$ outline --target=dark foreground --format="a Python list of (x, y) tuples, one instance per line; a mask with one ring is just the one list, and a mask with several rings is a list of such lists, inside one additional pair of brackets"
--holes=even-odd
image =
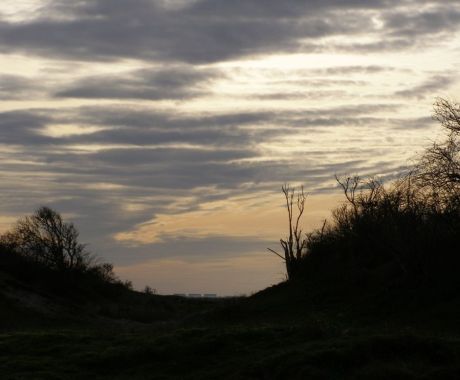
[(193, 328), (162, 331), (155, 329), (131, 332), (88, 330), (82, 329), (18, 332), (5, 333), (1, 335), (1, 358), (0, 371), (3, 379), (168, 379), (202, 379), (230, 378), (239, 379), (281, 379), (330, 378), (425, 379), (460, 379), (460, 368), (458, 363), (460, 352), (460, 338), (411, 330), (391, 331), (324, 331), (303, 326), (293, 326), (285, 328), (274, 326), (256, 327)]
[(92, 316), (60, 315), (43, 316), (31, 309), (19, 308), (9, 300), (3, 299), (1, 316), (4, 329), (0, 334), (0, 379), (270, 379), (460, 379), (460, 329), (457, 325), (459, 307), (452, 298), (441, 299), (436, 304), (412, 307), (404, 300), (381, 304), (361, 299), (345, 303), (335, 300), (323, 300), (315, 306), (313, 302), (301, 302), (304, 295), (287, 285), (280, 285), (247, 299), (222, 300), (213, 302), (191, 301), (134, 293), (132, 297), (149, 298), (152, 309), (161, 310), (160, 314), (151, 313), (149, 322), (143, 305), (144, 314), (130, 313), (116, 317), (97, 314)]

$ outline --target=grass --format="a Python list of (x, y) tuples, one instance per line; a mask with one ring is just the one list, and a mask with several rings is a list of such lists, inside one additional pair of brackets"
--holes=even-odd
[(265, 290), (249, 298), (202, 300), (168, 297), (139, 293), (114, 284), (90, 293), (91, 282), (68, 282), (66, 288), (56, 290), (56, 281), (36, 275), (36, 280), (0, 271), (0, 379), (156, 379), (433, 379), (460, 379), (460, 299), (457, 287), (451, 287), (449, 292), (436, 288), (388, 288), (382, 291), (372, 288), (358, 292), (350, 288), (312, 286), (306, 281), (283, 283)]
[(133, 331), (79, 329), (48, 331), (11, 332), (0, 335), (0, 373), (4, 379), (214, 379), (302, 379), (307, 378), (330, 379), (363, 378), (400, 379), (460, 378), (460, 336), (446, 336), (430, 333), (390, 329), (386, 331), (325, 329), (318, 326), (293, 325), (284, 327), (268, 325), (258, 327), (235, 325), (217, 328), (186, 328), (164, 329), (157, 326)]
[(0, 379), (306, 379), (460, 379), (460, 337), (458, 296), (451, 295), (412, 305), (407, 294), (391, 295), (384, 297), (373, 294), (356, 298), (320, 297), (296, 283), (285, 283), (268, 289), (250, 298), (207, 301), (148, 295), (129, 291), (96, 309), (94, 304), (90, 312), (69, 317), (68, 313), (46, 316), (25, 307), (20, 307), (8, 298), (0, 298)]
[(182, 310), (184, 300), (178, 299), (155, 300), (153, 307), (162, 307), (162, 302), (170, 302), (169, 307), (174, 308), (174, 301), (183, 314), (178, 318), (140, 323), (136, 320), (99, 318), (56, 324), (26, 325), (22, 328), (9, 329), (0, 334), (0, 378), (5, 379), (306, 379), (460, 379), (460, 329), (457, 325), (459, 306), (452, 302), (444, 302), (414, 314), (413, 309), (385, 314), (386, 305), (374, 309), (367, 307), (358, 309), (363, 300), (313, 304), (306, 301), (304, 293), (296, 284), (283, 284), (246, 299), (220, 300), (209, 303), (191, 300), (193, 304)]

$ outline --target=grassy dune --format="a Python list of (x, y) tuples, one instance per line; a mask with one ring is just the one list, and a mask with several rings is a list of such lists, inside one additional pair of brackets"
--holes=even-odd
[[(145, 299), (156, 300), (150, 303), (152, 310), (166, 304), (177, 312), (149, 322), (142, 322), (127, 316), (81, 315), (72, 319), (33, 313), (34, 322), (28, 319), (0, 333), (0, 377), (6, 379), (290, 379), (342, 379), (346, 378), (379, 379), (458, 379), (460, 375), (460, 329), (457, 325), (459, 310), (454, 298), (440, 300), (429, 308), (415, 306), (403, 307), (402, 299), (395, 301), (395, 308), (368, 298), (332, 302), (329, 298), (315, 303), (299, 284), (281, 284), (249, 298), (206, 302), (141, 294), (131, 291), (123, 297), (144, 301), (138, 304), (145, 313)], [(22, 308), (23, 317), (31, 312), (31, 308)], [(2, 307), (2, 315), (8, 310)], [(16, 303), (16, 313), (20, 312)]]

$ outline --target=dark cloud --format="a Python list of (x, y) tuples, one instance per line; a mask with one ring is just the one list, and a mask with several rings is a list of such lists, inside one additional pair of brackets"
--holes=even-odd
[[(357, 127), (386, 123), (385, 119), (367, 116), (379, 111), (393, 110), (396, 106), (375, 104), (347, 106), (298, 112), (251, 112), (202, 116), (176, 116), (144, 110), (135, 112), (119, 107), (115, 110), (109, 107), (96, 107), (67, 110), (18, 111), (0, 114), (0, 130), (3, 142), (24, 147), (20, 156), (26, 161), (46, 164), (47, 171), (62, 175), (71, 173), (88, 181), (87, 176), (95, 176), (90, 180), (127, 185), (170, 187), (174, 188), (184, 186), (190, 187), (216, 184), (230, 186), (253, 180), (264, 181), (271, 176), (281, 180), (286, 174), (285, 162), (267, 161), (257, 162), (261, 154), (257, 147), (261, 143), (275, 141), (280, 137), (295, 136), (301, 132), (329, 126), (344, 126)], [(57, 123), (64, 126), (67, 121), (74, 123), (84, 123), (89, 126), (102, 126), (110, 129), (87, 134), (58, 137), (44, 136), (43, 131), (48, 125)], [(93, 144), (101, 147), (97, 153), (74, 151), (73, 145), (91, 146)], [(275, 129), (270, 127), (260, 128), (268, 123), (280, 125)], [(54, 114), (53, 119), (45, 117), (44, 114)], [(245, 126), (261, 126), (254, 129)], [(191, 145), (182, 147), (178, 143)], [(122, 150), (118, 145), (126, 146)]]
[[(236, 126), (260, 124), (272, 120), (278, 113), (275, 111), (248, 111), (221, 113), (213, 113), (204, 111), (194, 115), (188, 114), (181, 112), (170, 112), (153, 109), (149, 107), (136, 107), (121, 105), (116, 106), (83, 107), (69, 110), (66, 117), (69, 122), (77, 120), (82, 123), (116, 127), (123, 127), (131, 129), (141, 129), (164, 128), (170, 131), (176, 128), (180, 128), (185, 131), (193, 128), (205, 128), (209, 131), (215, 129)], [(59, 109), (55, 111), (62, 113)]]
[[(267, 140), (296, 133), (300, 129), (312, 129), (330, 126), (359, 126), (368, 123), (378, 124), (381, 120), (370, 115), (380, 112), (394, 111), (399, 106), (388, 104), (358, 104), (354, 105), (313, 109), (301, 111), (248, 111), (231, 113), (190, 115), (184, 114), (174, 114), (142, 108), (115, 106), (86, 107), (70, 109), (50, 109), (15, 111), (0, 113), (0, 133), (3, 143), (14, 144), (50, 152), (62, 149), (65, 156), (69, 146), (78, 145), (109, 147), (120, 145), (131, 148), (156, 147), (156, 151), (162, 154), (156, 158), (175, 162), (174, 154), (169, 157), (169, 152), (175, 149), (174, 145), (183, 144), (207, 150), (204, 154), (212, 154), (223, 149), (237, 153), (240, 148), (248, 151), (242, 156), (236, 156), (231, 159), (249, 158), (257, 145)], [(68, 124), (104, 128), (97, 132), (56, 137), (46, 135), (46, 128), (55, 124), (64, 129)], [(189, 146), (186, 151), (195, 155), (202, 154), (198, 149), (191, 150)], [(133, 157), (137, 154), (136, 149), (129, 149)], [(160, 147), (165, 145), (170, 147), (161, 151)], [(272, 126), (277, 125), (276, 130)]]
[[(309, 51), (313, 48), (330, 49), (331, 45), (316, 45), (317, 38), (336, 36), (356, 36), (362, 34), (373, 34), (379, 41), (368, 44), (353, 45), (348, 48), (368, 50), (408, 47), (416, 41), (423, 43), (426, 34), (451, 33), (458, 25), (456, 12), (446, 12), (447, 7), (439, 7), (425, 13), (415, 12), (417, 5), (410, 1), (356, 1), (350, 0), (308, 1), (264, 1), (262, 7), (260, 1), (220, 0), (209, 0), (195, 1), (185, 6), (176, 8), (166, 7), (164, 3), (145, 0), (135, 0), (128, 2), (117, 0), (95, 0), (72, 4), (66, 1), (53, 1), (49, 7), (55, 18), (43, 17), (28, 22), (14, 23), (0, 22), (0, 49), (4, 52), (20, 51), (32, 54), (78, 60), (112, 60), (126, 58), (197, 63), (214, 62), (265, 53), (301, 51)], [(380, 29), (373, 24), (369, 12), (381, 17), (384, 23), (384, 30)]]
[[(90, 249), (117, 265), (138, 263), (161, 257), (201, 262), (212, 257), (232, 257), (270, 245), (256, 236), (246, 238), (216, 237), (195, 240), (181, 234), (160, 236), (161, 241), (141, 247), (130, 247), (113, 239), (115, 234), (128, 231), (158, 216), (199, 210), (205, 202), (276, 191), (283, 182), (301, 182), (314, 194), (334, 191), (333, 173), (377, 175), (390, 180), (404, 168), (410, 146), (421, 147), (422, 135), (434, 125), (428, 114), (408, 117), (422, 102), (411, 108), (409, 102), (435, 96), (456, 80), (455, 70), (422, 71), (403, 62), (392, 62), (393, 56), (380, 61), (366, 54), (400, 50), (426, 53), (425, 48), (447, 43), (459, 28), (460, 5), (432, 0), (199, 0), (193, 1), (119, 0), (52, 0), (38, 17), (19, 22), (0, 19), (0, 54), (18, 53), (46, 58), (24, 66), (36, 71), (36, 76), (0, 75), (0, 100), (53, 101), (53, 107), (0, 112), (0, 152), (2, 184), (0, 199), (3, 213), (10, 215), (27, 214), (40, 205), (52, 206), (77, 223)], [(332, 53), (323, 59), (310, 56), (303, 69), (269, 63), (264, 69), (251, 63), (227, 62), (267, 54), (324, 53)], [(126, 67), (144, 67), (115, 74), (98, 74), (90, 69), (116, 68), (121, 60)], [(363, 53), (356, 64), (345, 65), (340, 53)], [(197, 97), (218, 95), (218, 103), (189, 102)], [(49, 134), (62, 128), (70, 130), (78, 125), (81, 133)], [(98, 99), (106, 100), (93, 106), (67, 107), (71, 104), (89, 104)], [(222, 78), (229, 87), (213, 86)], [(173, 100), (160, 107), (156, 100)], [(297, 103), (270, 102), (296, 99)], [(302, 64), (298, 55), (293, 66)]]
[(53, 140), (39, 133), (53, 120), (49, 117), (33, 111), (11, 111), (0, 113), (0, 139), (1, 143), (6, 144), (20, 145), (27, 146), (31, 145), (51, 143)]
[[(190, 62), (209, 62), (271, 50), (274, 46), (281, 45), (286, 49), (293, 45), (291, 38), (292, 32), (300, 36), (300, 26), (296, 23), (281, 21), (270, 23), (252, 18), (232, 19), (225, 17), (211, 17), (203, 13), (195, 12), (193, 8), (179, 11), (162, 9), (153, 2), (136, 0), (130, 4), (110, 1), (83, 2), (77, 9), (78, 15), (68, 21), (43, 19), (23, 24), (0, 23), (0, 40), (2, 51), (25, 51), (30, 54), (35, 54), (81, 60), (111, 60), (125, 57), (147, 59), (174, 60)], [(326, 35), (332, 26), (318, 20), (317, 25), (310, 25), (310, 33), (314, 36)], [(61, 4), (64, 14), (75, 12), (75, 5), (67, 9)]]
[(352, 53), (376, 53), (390, 51), (399, 51), (404, 50), (417, 49), (421, 47), (419, 44), (428, 45), (431, 41), (425, 38), (423, 39), (400, 37), (386, 37), (372, 42), (345, 42), (338, 44), (330, 44), (328, 48), (329, 52)]
[(45, 88), (41, 84), (39, 79), (33, 78), (29, 78), (17, 75), (0, 75), (0, 100), (21, 100), (34, 98), (46, 95)]
[[(27, 213), (44, 203), (70, 215), (82, 231), (82, 240), (93, 243), (88, 247), (106, 259), (119, 265), (141, 262), (160, 257), (177, 257), (183, 259), (202, 260), (216, 250), (214, 244), (225, 243), (226, 247), (217, 257), (226, 257), (261, 244), (263, 250), (267, 242), (239, 238), (240, 243), (226, 241), (230, 238), (181, 239), (165, 236), (163, 242), (135, 248), (114, 242), (111, 237), (118, 232), (131, 230), (133, 226), (151, 219), (158, 213), (171, 213), (173, 202), (193, 196), (193, 200), (185, 201), (185, 210), (194, 210), (207, 200), (225, 199), (230, 196), (261, 191), (272, 191), (281, 183), (303, 181), (310, 192), (329, 191), (333, 173), (385, 174), (397, 171), (398, 167), (390, 160), (371, 163), (368, 159), (376, 153), (373, 149), (356, 149), (346, 145), (333, 151), (339, 158), (331, 159), (331, 150), (309, 145), (291, 157), (266, 157), (252, 145), (274, 141), (281, 137), (299, 137), (299, 132), (308, 131), (307, 113), (251, 113), (215, 115), (196, 117), (173, 117), (146, 111), (132, 114), (127, 110), (118, 109), (116, 114), (108, 107), (93, 107), (74, 110), (20, 111), (2, 114), (0, 118), (2, 137), (23, 147), (15, 153), (10, 152), (2, 165), (1, 173), (7, 184), (2, 186), (0, 197), (4, 210), (14, 213)], [(104, 125), (121, 120), (114, 130), (129, 130), (133, 136), (139, 134), (137, 141), (153, 142), (163, 133), (157, 129), (164, 120), (166, 126), (164, 134), (172, 127), (178, 129), (177, 134), (169, 136), (169, 143), (180, 141), (181, 129), (189, 142), (197, 142), (206, 135), (202, 131), (237, 134), (242, 144), (239, 148), (215, 134), (216, 141), (206, 140), (210, 147), (193, 149), (176, 147), (148, 148), (139, 146), (123, 149), (110, 147), (124, 140), (123, 136), (102, 135), (98, 132), (84, 136), (53, 138), (40, 136), (39, 132), (50, 123), (68, 120), (79, 121), (78, 115), (87, 122), (94, 120)], [(369, 113), (388, 109), (388, 105), (358, 105), (325, 110), (310, 110), (311, 125), (360, 125), (359, 120)], [(243, 130), (233, 129), (241, 123), (246, 125), (262, 124), (273, 117), (284, 121), (284, 127), (266, 135), (251, 136)], [(87, 144), (93, 142), (106, 148), (96, 152), (74, 151), (73, 144)], [(385, 120), (376, 118), (360, 122), (367, 127), (373, 123), (377, 125)], [(138, 203), (143, 206), (130, 212), (124, 207), (131, 203)], [(150, 129), (149, 118), (154, 118), (156, 128)], [(130, 114), (138, 122), (129, 127)], [(328, 121), (326, 116), (333, 113), (337, 116)], [(52, 119), (41, 115), (55, 113)], [(174, 252), (185, 245), (189, 248)], [(241, 184), (252, 184), (249, 189)], [(187, 136), (186, 128), (192, 128)], [(107, 115), (105, 120), (98, 115)]]
[(223, 74), (214, 69), (199, 69), (189, 66), (175, 66), (159, 68), (138, 70), (123, 74), (104, 76), (104, 75), (82, 78), (54, 94), (58, 97), (88, 98), (103, 99), (126, 99), (133, 98), (154, 100), (171, 99), (184, 99), (209, 94), (208, 87), (213, 80), (223, 76)]
[(258, 94), (250, 95), (249, 98), (254, 99), (254, 98), (262, 100), (280, 100), (282, 101), (293, 100), (316, 99), (314, 100), (323, 99), (337, 99), (335, 98), (346, 96), (348, 92), (341, 90), (333, 90), (317, 91), (307, 90), (305, 91), (287, 91), (271, 93), (263, 94)]
[(434, 75), (424, 80), (421, 84), (402, 90), (396, 92), (395, 95), (410, 98), (422, 99), (426, 97), (432, 98), (442, 90), (444, 90), (451, 86), (455, 83), (457, 79), (453, 73), (447, 73), (442, 75)]
[(395, 71), (396, 69), (392, 67), (382, 66), (378, 65), (374, 65), (362, 66), (354, 65), (352, 66), (344, 66), (332, 67), (321, 69), (314, 70), (315, 73), (318, 74), (330, 76), (331, 75), (343, 75), (364, 74), (379, 74), (385, 72), (391, 71)]
[(416, 12), (388, 12), (383, 18), (385, 28), (389, 34), (395, 35), (399, 37), (403, 36), (413, 38), (429, 35), (444, 33), (450, 34), (459, 27), (460, 19), (460, 9), (453, 7), (451, 3), (447, 2), (445, 3), (433, 1), (432, 5), (436, 6), (426, 10), (420, 10)]
[(264, 252), (266, 247), (276, 245), (278, 241), (269, 241), (264, 239), (239, 237), (233, 237), (211, 236), (199, 239), (195, 239), (188, 237), (166, 236), (162, 242), (147, 244), (140, 246), (127, 246), (121, 243), (114, 248), (112, 242), (101, 243), (99, 247), (102, 252), (110, 252), (106, 258), (117, 265), (131, 265), (139, 263), (143, 263), (151, 260), (170, 259), (179, 259), (190, 263), (224, 259), (239, 256), (247, 256), (249, 252)]
[(437, 123), (432, 117), (425, 116), (427, 117), (422, 117), (410, 119), (397, 118), (390, 120), (390, 125), (395, 129), (403, 130), (418, 129), (423, 129), (430, 128), (434, 127)]

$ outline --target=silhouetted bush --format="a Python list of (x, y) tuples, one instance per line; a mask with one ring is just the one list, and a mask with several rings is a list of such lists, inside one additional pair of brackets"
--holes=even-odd
[(42, 263), (46, 266), (53, 269), (60, 270), (70, 269), (83, 270), (87, 268), (91, 265), (92, 259), (91, 255), (86, 251), (85, 246), (78, 241), (79, 233), (73, 223), (64, 222), (60, 214), (48, 207), (40, 207), (34, 214), (25, 217), (18, 220), (12, 230), (1, 237), (2, 243), (22, 256), (26, 256), (35, 261)]
[[(460, 223), (460, 208), (457, 202), (438, 203), (435, 196), (413, 185), (411, 174), (387, 188), (373, 180), (362, 186), (356, 195), (334, 211), (332, 221), (321, 231), (315, 231), (308, 235), (307, 252), (303, 257), (302, 268), (303, 276), (309, 276), (318, 271), (318, 266), (324, 266), (321, 270), (322, 275), (330, 276), (337, 279), (356, 281), (367, 277), (376, 280), (389, 281), (393, 278), (415, 281), (444, 280), (456, 278), (460, 263), (458, 253), (460, 249), (459, 231)], [(356, 178), (351, 181), (361, 184), (360, 180)]]
[(77, 228), (71, 223), (65, 222), (59, 213), (47, 207), (41, 207), (32, 215), (19, 219), (12, 230), (0, 236), (0, 269), (18, 279), (26, 282), (42, 285), (62, 293), (78, 288), (98, 292), (113, 291), (117, 288), (132, 288), (132, 284), (124, 283), (118, 279), (113, 271), (113, 265), (108, 263), (98, 263), (96, 257), (88, 252), (83, 244), (78, 241), (79, 234)]
[(333, 211), (331, 219), (320, 229), (306, 235), (306, 249), (295, 273), (297, 279), (326, 282), (338, 286), (351, 285), (389, 287), (410, 284), (417, 286), (424, 284), (440, 284), (459, 285), (458, 275), (460, 266), (460, 107), (439, 99), (435, 107), (435, 116), (448, 132), (447, 141), (436, 143), (423, 154), (413, 170), (387, 186), (375, 179), (363, 179), (356, 177), (336, 178), (343, 190), (346, 201)]

